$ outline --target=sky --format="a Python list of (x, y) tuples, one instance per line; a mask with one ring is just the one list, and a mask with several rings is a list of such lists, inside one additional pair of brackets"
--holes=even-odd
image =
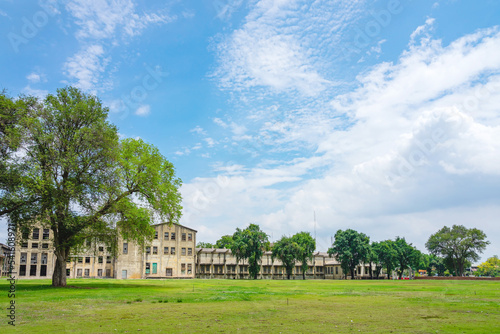
[[(109, 121), (117, 126), (121, 138), (139, 138), (158, 147), (164, 156), (175, 165), (177, 175), (182, 179), (183, 213), (180, 223), (197, 230), (197, 241), (212, 242), (254, 222), (274, 240), (306, 230), (316, 237), (318, 251), (327, 251), (337, 230), (351, 228), (368, 235), (373, 242), (402, 236), (423, 252), (429, 236), (445, 226), (456, 224), (482, 229), (491, 243), (482, 255), (482, 261), (500, 251), (500, 1), (420, 0), (347, 1), (253, 0), (209, 0), (155, 1), (112, 0), (26, 1), (0, 0), (0, 87), (13, 96), (24, 94), (42, 97), (70, 84), (99, 97), (109, 109)], [(0, 237), (6, 238), (6, 223), (2, 226)]]

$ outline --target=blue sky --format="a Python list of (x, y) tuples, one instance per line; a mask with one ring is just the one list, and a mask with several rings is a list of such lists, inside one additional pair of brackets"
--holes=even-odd
[(109, 120), (118, 126), (121, 137), (139, 137), (157, 146), (174, 165), (183, 181), (184, 215), (180, 223), (199, 230), (198, 240), (211, 242), (251, 222), (256, 223), (274, 239), (301, 231), (316, 231), (318, 250), (326, 251), (336, 230), (353, 228), (378, 241), (402, 235), (423, 251), (427, 237), (445, 225), (460, 224), (483, 229), (491, 242), (482, 259), (500, 253), (500, 107), (500, 4), (496, 1), (295, 1), (291, 0), (103, 1), (0, 1), (1, 52), (0, 85), (12, 95), (31, 94), (42, 97), (66, 85), (74, 85), (101, 98), (110, 109)]

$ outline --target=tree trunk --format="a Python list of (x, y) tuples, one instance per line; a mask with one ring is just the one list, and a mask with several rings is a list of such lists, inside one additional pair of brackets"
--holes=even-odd
[(372, 264), (370, 261), (369, 268), (370, 279), (373, 279), (373, 275)]
[(350, 270), (351, 275), (351, 279), (354, 280), (354, 268), (351, 267)]
[(307, 279), (305, 277), (305, 272), (306, 271), (302, 270), (303, 272), (302, 276), (303, 274), (303, 280)]
[(56, 262), (52, 278), (52, 286), (57, 287), (66, 287), (66, 257), (58, 254), (59, 252), (56, 253), (57, 259), (56, 257)]

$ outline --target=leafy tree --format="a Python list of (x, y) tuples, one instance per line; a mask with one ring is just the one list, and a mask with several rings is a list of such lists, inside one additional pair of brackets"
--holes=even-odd
[(394, 246), (396, 251), (396, 261), (398, 265), (398, 275), (401, 280), (404, 270), (410, 268), (414, 269), (418, 268), (421, 253), (410, 243), (408, 244), (404, 238), (397, 237), (394, 242)]
[(198, 248), (214, 248), (214, 245), (210, 243), (206, 242), (198, 242), (196, 246)]
[[(372, 242), (368, 256), (367, 260), (369, 261), (370, 265), (370, 277), (372, 280), (374, 275), (376, 279), (379, 277), (383, 266), (379, 259), (379, 253), (380, 243), (376, 242)], [(375, 270), (372, 270), (372, 264), (376, 265), (375, 266)]]
[(305, 274), (308, 269), (308, 260), (312, 260), (314, 252), (316, 248), (316, 243), (314, 239), (309, 232), (301, 232), (292, 236), (292, 240), (299, 246), (299, 248), (297, 256), (297, 260), (300, 261), (303, 278), (305, 281)]
[(298, 244), (289, 237), (283, 236), (279, 241), (275, 242), (272, 248), (272, 257), (273, 261), (276, 258), (280, 259), (282, 263), (286, 270), (287, 275), (287, 279), (290, 279), (293, 269), (295, 265), (295, 262), (298, 258), (298, 253), (300, 252), (300, 248)]
[(431, 236), (430, 237), (426, 244), (427, 249), (433, 254), (440, 255), (450, 260), (453, 266), (454, 272), (459, 276), (463, 275), (467, 260), (468, 261), (475, 261), (479, 260), (479, 253), (482, 253), (489, 243), (486, 239), (485, 233), (478, 229), (474, 228), (468, 229), (461, 225), (453, 225), (452, 228), (446, 226)]
[(249, 267), (249, 273), (252, 278), (256, 279), (260, 269), (259, 263), (262, 257), (263, 253), (269, 246), (268, 236), (264, 232), (260, 230), (259, 226), (255, 224), (250, 224), (249, 227), (243, 230), (237, 228), (236, 231), (233, 235), (233, 242), (231, 246), (231, 251), (236, 257), (238, 262), (242, 259), (248, 259)]
[(433, 254), (430, 254), (430, 264), (428, 264), (432, 267), (432, 271), (436, 271), (437, 275), (440, 276), (444, 276), (444, 274), (446, 270), (445, 260), (441, 257), (439, 257)]
[(478, 270), (476, 271), (476, 275), (487, 276), (496, 277), (500, 276), (500, 260), (498, 256), (494, 255), (494, 256), (489, 258), (478, 266)]
[(369, 237), (364, 234), (348, 228), (346, 231), (338, 230), (335, 235), (335, 240), (331, 248), (328, 249), (328, 254), (335, 257), (341, 264), (342, 269), (350, 272), (352, 280), (354, 277), (354, 271), (357, 265), (366, 261), (370, 248)]
[(378, 243), (378, 246), (374, 249), (377, 255), (379, 262), (386, 270), (388, 279), (391, 279), (391, 274), (397, 264), (397, 252), (395, 248), (394, 241), (390, 240), (386, 240)]
[[(13, 102), (19, 115), (18, 125), (23, 133), (23, 139), (15, 154), (8, 154), (4, 162), (8, 169), (17, 170), (16, 187), (4, 187), (0, 195), (0, 211), (21, 229), (31, 228), (36, 222), (53, 231), (53, 244), (56, 261), (52, 282), (52, 286), (66, 286), (66, 262), (71, 251), (83, 244), (85, 240), (97, 240), (116, 246), (118, 233), (126, 240), (136, 241), (140, 246), (154, 237), (154, 229), (151, 224), (155, 219), (176, 223), (181, 215), (181, 197), (178, 191), (182, 181), (176, 178), (173, 165), (163, 157), (155, 147), (134, 139), (119, 140), (116, 127), (107, 121), (108, 109), (103, 107), (99, 99), (72, 87), (57, 90), (57, 95), (49, 95), (42, 101), (27, 96)], [(13, 107), (8, 101), (1, 106)]]
[(220, 248), (220, 249), (224, 248), (227, 249), (231, 249), (231, 248), (233, 241), (233, 237), (230, 235), (225, 235), (220, 238), (220, 239), (216, 241), (215, 248)]

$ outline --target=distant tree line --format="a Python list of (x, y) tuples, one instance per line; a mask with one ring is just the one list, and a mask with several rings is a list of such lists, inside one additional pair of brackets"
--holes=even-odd
[[(468, 229), (461, 225), (454, 225), (450, 228), (445, 226), (430, 237), (425, 245), (430, 254), (425, 254), (420, 251), (403, 237), (370, 243), (370, 238), (364, 234), (351, 229), (337, 231), (332, 246), (328, 250), (328, 254), (339, 262), (345, 276), (355, 277), (355, 268), (361, 264), (370, 264), (369, 269), (370, 278), (378, 278), (384, 268), (389, 279), (395, 271), (401, 280), (405, 271), (412, 271), (425, 270), (429, 276), (442, 276), (446, 275), (463, 276), (466, 268), (471, 267), (471, 261), (477, 261), (484, 250), (489, 243), (484, 232), (475, 228)], [(256, 279), (260, 269), (259, 263), (264, 251), (271, 250), (273, 259), (277, 258), (283, 263), (289, 280), (296, 262), (301, 263), (302, 274), (305, 280), (305, 273), (308, 269), (307, 261), (312, 259), (316, 246), (314, 238), (307, 232), (301, 232), (289, 237), (285, 236), (271, 245), (267, 235), (255, 224), (250, 224), (248, 228), (241, 231), (238, 227), (233, 235), (224, 235), (215, 244), (200, 242), (196, 247), (211, 248), (223, 248), (230, 249), (236, 256), (238, 261), (242, 259), (248, 260), (250, 276)], [(493, 257), (481, 265), (479, 272), (499, 275), (500, 259)]]

